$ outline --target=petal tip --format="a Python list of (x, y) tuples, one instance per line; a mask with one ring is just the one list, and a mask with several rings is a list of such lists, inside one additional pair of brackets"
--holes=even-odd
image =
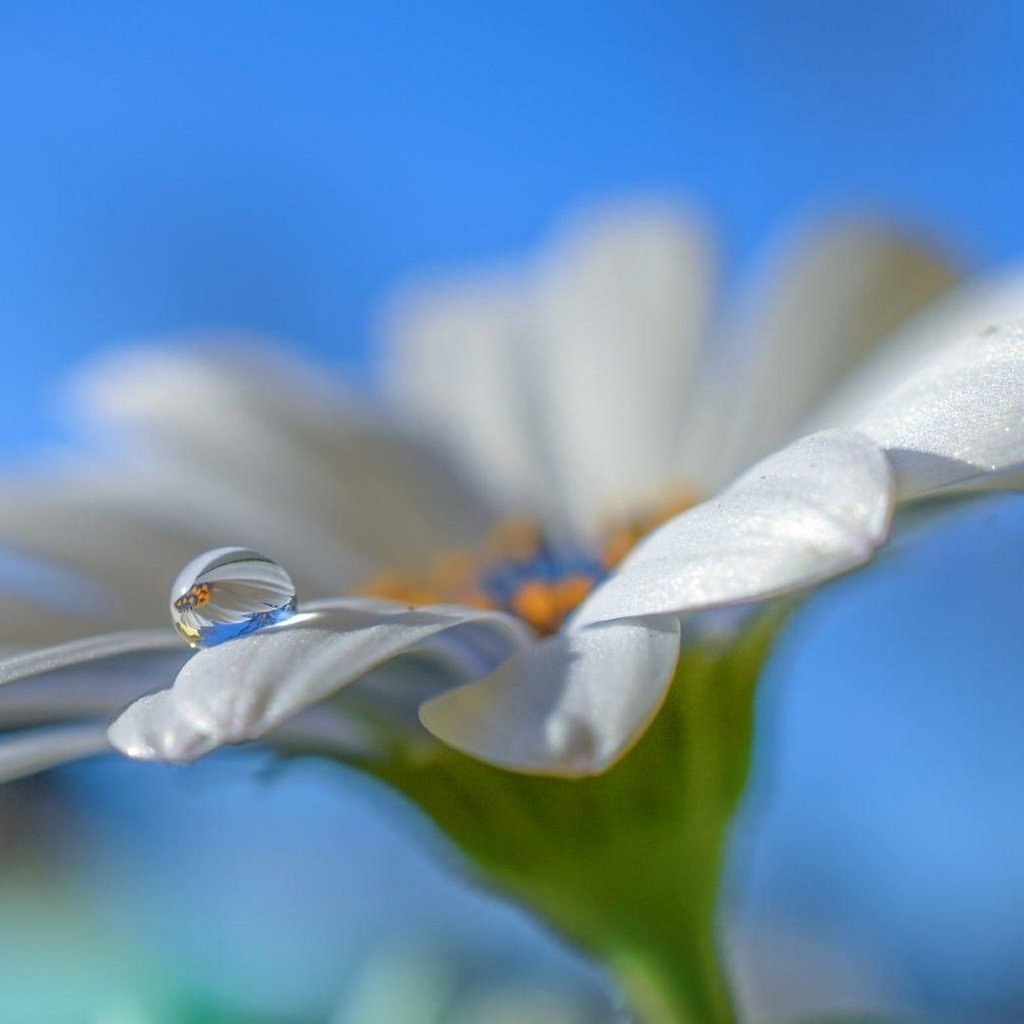
[(527, 774), (572, 778), (602, 774), (633, 747), (659, 709), (671, 683), (679, 653), (679, 621), (669, 616), (644, 620), (621, 620), (558, 635), (512, 658), (491, 675), (431, 699), (420, 707), (420, 723), (441, 741), (467, 755), (500, 768)]

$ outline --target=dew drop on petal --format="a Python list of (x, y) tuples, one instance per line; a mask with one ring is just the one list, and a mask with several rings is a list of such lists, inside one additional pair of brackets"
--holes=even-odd
[(189, 562), (178, 575), (171, 590), (170, 611), (176, 628), (191, 647), (209, 647), (256, 631), (290, 617), (296, 610), (295, 587), (288, 573), (274, 561), (254, 551), (239, 547), (223, 547), (206, 552)]

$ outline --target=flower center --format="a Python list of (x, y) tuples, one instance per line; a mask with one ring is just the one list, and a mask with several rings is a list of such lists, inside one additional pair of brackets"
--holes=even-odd
[(453, 551), (438, 559), (430, 569), (420, 574), (386, 571), (377, 574), (357, 591), (360, 595), (388, 599), (412, 605), (447, 603), (500, 610), (519, 617), (541, 635), (554, 634), (578, 605), (640, 539), (663, 522), (696, 503), (695, 493), (685, 490), (660, 507), (607, 531), (599, 548), (593, 549), (569, 542), (551, 540), (535, 522), (520, 519), (503, 522), (493, 530), (480, 553)]
[(208, 604), (210, 600), (211, 590), (209, 584), (193, 584), (187, 592), (173, 602), (173, 607), (180, 612), (190, 611)]

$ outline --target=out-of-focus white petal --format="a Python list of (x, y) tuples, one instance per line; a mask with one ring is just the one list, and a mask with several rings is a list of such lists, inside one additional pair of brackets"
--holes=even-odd
[(329, 697), (390, 658), (427, 645), (441, 655), (465, 661), (475, 670), (488, 670), (531, 639), (519, 621), (497, 613), (442, 606), (415, 609), (389, 602), (354, 599), (322, 603), (319, 610), (301, 614), (275, 627), (198, 652), (185, 664), (171, 688), (145, 697), (126, 710), (109, 729), (112, 745), (133, 758), (175, 761), (191, 761), (220, 746), (258, 738), (306, 708)]
[(91, 716), (112, 716), (147, 692), (163, 687), (172, 679), (191, 654), (174, 632), (153, 630), (129, 632), (96, 637), (0, 659), (0, 724), (7, 727)]
[(747, 293), (741, 296), (740, 315), (724, 348), (729, 363), (717, 400), (719, 428), (714, 434), (715, 449), (709, 453), (717, 469), (708, 482), (717, 487), (797, 433), (796, 427), (829, 391), (907, 319), (952, 287), (956, 280), (951, 270), (923, 246), (876, 223), (827, 224), (797, 236), (775, 254)]
[(866, 562), (888, 534), (893, 502), (892, 474), (886, 456), (872, 441), (854, 431), (823, 431), (802, 439), (757, 464), (718, 497), (677, 516), (635, 547), (617, 572), (594, 591), (574, 615), (570, 628), (600, 621), (647, 614), (686, 613), (704, 608), (770, 597), (814, 584)]
[(949, 346), (989, 326), (1024, 320), (1024, 267), (1018, 266), (999, 274), (970, 280), (927, 308), (874, 350), (871, 355), (803, 425), (812, 429), (855, 425), (885, 395), (897, 384), (918, 371)]
[[(104, 675), (110, 670), (114, 659), (143, 657), (151, 653), (158, 656), (168, 653), (187, 659), (190, 653), (176, 634), (169, 629), (134, 630), (90, 637), (54, 646), (12, 655), (0, 660), (0, 686), (20, 680), (86, 665), (94, 667), (95, 681), (101, 683)], [(132, 662), (132, 671), (141, 672), (142, 662)]]
[(541, 440), (537, 432), (535, 395), (531, 395), (528, 368), (533, 351), (534, 313), (525, 283), (509, 273), (470, 276), (456, 283), (424, 283), (407, 289), (390, 302), (384, 321), (384, 387), (397, 417), (409, 421), (457, 455), (468, 472), (483, 482), (502, 507), (516, 512), (542, 513), (549, 498)]
[(544, 427), (553, 463), (553, 485), (575, 522), (587, 527), (603, 526), (610, 517), (628, 517), (647, 502), (659, 500), (671, 479), (688, 402), (694, 361), (706, 331), (714, 277), (709, 237), (695, 219), (668, 203), (639, 203), (581, 214), (559, 236), (541, 267), (538, 301), (537, 391), (542, 399), (536, 413)]
[(968, 482), (977, 487), (988, 475), (997, 486), (1003, 475), (1024, 463), (1024, 324), (988, 328), (947, 346), (923, 362), (919, 369), (864, 411), (855, 427), (883, 447), (894, 465), (898, 496), (905, 499)]
[(706, 325), (712, 273), (707, 236), (693, 219), (667, 203), (636, 203), (580, 215), (556, 237), (549, 251), (522, 274), (471, 278), (462, 285), (428, 285), (400, 298), (390, 322), (389, 382), (397, 401), (435, 427), (447, 442), (461, 449), (476, 473), (491, 483), (508, 507), (534, 512), (585, 531), (661, 496), (672, 475), (694, 359)]
[[(48, 560), (111, 587), (132, 606), (143, 600), (149, 613), (166, 603), (166, 584), (197, 552), (222, 545), (227, 537), (260, 551), (273, 552), (305, 590), (335, 592), (347, 581), (363, 578), (372, 566), (336, 537), (336, 531), (322, 532), (304, 518), (299, 502), (289, 514), (277, 514), (264, 503), (250, 501), (232, 492), (230, 485), (197, 488), (194, 476), (177, 472), (172, 465), (139, 467), (79, 466), (75, 470), (10, 485), (0, 497), (0, 543)], [(118, 608), (119, 617), (133, 610)]]
[(29, 730), (0, 736), (0, 784), (91, 756), (110, 751), (104, 722), (91, 721)]
[(449, 634), (441, 633), (424, 645), (380, 665), (345, 688), (332, 703), (353, 717), (383, 726), (391, 737), (400, 737), (404, 742), (435, 741), (420, 723), (419, 710), (424, 702), (467, 681), (490, 673), (512, 650), (499, 637), (500, 649), (487, 650), (486, 635), (479, 632), (473, 636), (471, 645), (455, 630), (455, 637), (444, 643)]
[(275, 728), (268, 736), (276, 748), (282, 748), (293, 754), (307, 752), (322, 755), (327, 754), (350, 761), (374, 761), (383, 753), (374, 730), (357, 717), (347, 714), (343, 708), (318, 705), (305, 710)]
[[(53, 643), (106, 628), (144, 626), (166, 621), (168, 587), (183, 565), (201, 552), (230, 540), (270, 554), (289, 568), (304, 598), (337, 591), (369, 574), (369, 562), (361, 562), (333, 538), (302, 519), (300, 508), (289, 518), (273, 515), (263, 503), (231, 499), (230, 490), (213, 487), (197, 489), (183, 477), (151, 471), (115, 473), (108, 466), (9, 487), (0, 497), (0, 603), (16, 606), (0, 617), (0, 643)], [(24, 603), (32, 615), (19, 614), (18, 603)]]
[[(51, 645), (94, 634), (98, 629), (108, 629), (120, 624), (114, 623), (105, 614), (93, 615), (86, 604), (77, 609), (68, 606), (68, 602), (62, 600), (56, 608), (46, 596), (35, 590), (27, 593), (16, 589), (5, 593), (0, 592), (0, 651), (4, 654), (25, 650), (40, 645)], [(78, 591), (74, 597), (80, 596), (82, 592)]]
[(428, 701), (420, 710), (421, 722), (447, 744), (491, 764), (523, 772), (574, 777), (600, 773), (624, 754), (653, 719), (667, 692), (678, 660), (680, 627), (677, 618), (667, 616), (602, 624), (556, 635), (510, 659), (489, 677), (458, 687)]
[(295, 522), (296, 530), (308, 523), (380, 563), (404, 568), (428, 565), (439, 551), (480, 539), (492, 517), (480, 499), (439, 454), (326, 386), (323, 379), (252, 344), (247, 346), (210, 339), (204, 346), (185, 350), (153, 349), (118, 355), (95, 367), (81, 382), (77, 391), (87, 411), (104, 423), (126, 428), (126, 434), (195, 487), (217, 487)]

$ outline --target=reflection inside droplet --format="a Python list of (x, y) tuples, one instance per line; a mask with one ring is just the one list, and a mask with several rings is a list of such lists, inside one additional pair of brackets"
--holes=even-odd
[(175, 627), (191, 647), (208, 647), (250, 633), (290, 617), (296, 610), (295, 587), (288, 573), (277, 563), (254, 551), (239, 547), (223, 547), (204, 553), (187, 564), (175, 580), (171, 593), (170, 608)]

